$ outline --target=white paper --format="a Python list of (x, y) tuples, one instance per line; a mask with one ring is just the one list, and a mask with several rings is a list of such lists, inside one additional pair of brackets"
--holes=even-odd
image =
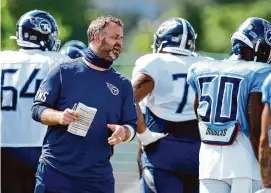
[(97, 111), (97, 109), (95, 108), (89, 107), (79, 102), (75, 110), (75, 111), (80, 113), (80, 117), (79, 121), (76, 121), (69, 124), (68, 129), (67, 131), (71, 133), (76, 135), (85, 137), (89, 129)]

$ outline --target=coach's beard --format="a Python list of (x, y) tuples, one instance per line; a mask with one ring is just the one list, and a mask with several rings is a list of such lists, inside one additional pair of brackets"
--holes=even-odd
[(88, 49), (85, 53), (84, 57), (87, 61), (96, 66), (101, 68), (108, 69), (110, 68), (113, 63), (113, 61), (109, 61), (99, 56), (90, 48), (88, 48)]

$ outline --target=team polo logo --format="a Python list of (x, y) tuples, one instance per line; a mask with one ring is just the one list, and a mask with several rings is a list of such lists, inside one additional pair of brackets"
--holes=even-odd
[(30, 20), (30, 21), (34, 26), (35, 24), (36, 29), (43, 34), (47, 34), (51, 33), (52, 29), (52, 27), (49, 21), (45, 19), (37, 17), (32, 17)]
[(106, 81), (107, 86), (113, 95), (118, 95), (119, 93), (119, 89), (113, 85), (107, 82)]
[(264, 27), (265, 40), (268, 45), (271, 46), (271, 25), (265, 21), (261, 22), (263, 23)]

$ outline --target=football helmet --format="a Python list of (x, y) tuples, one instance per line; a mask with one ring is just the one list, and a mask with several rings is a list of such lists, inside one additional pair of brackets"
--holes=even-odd
[(161, 51), (163, 51), (175, 54), (187, 55), (191, 55), (192, 53), (195, 49), (195, 42), (197, 35), (194, 30), (191, 24), (186, 20), (182, 18), (172, 18), (168, 20), (167, 20), (161, 24), (154, 35), (153, 46), (152, 44), (153, 52), (154, 53), (158, 53)]
[(60, 52), (61, 54), (65, 54), (67, 55), (72, 59), (78, 58), (84, 56), (84, 54), (85, 54), (83, 50), (81, 50), (76, 47), (68, 46), (69, 47), (65, 47), (64, 49), (61, 48)]
[(67, 42), (60, 48), (63, 49), (67, 47), (75, 47), (81, 50), (83, 50), (87, 49), (87, 45), (86, 45), (82, 42), (78, 40), (71, 40)]
[(239, 46), (242, 47), (248, 47), (252, 49), (252, 57), (253, 61), (259, 62), (270, 63), (271, 61), (271, 23), (264, 19), (256, 17), (251, 17), (241, 24), (237, 30), (232, 36), (231, 38), (231, 42), (234, 52), (234, 48)]
[(56, 22), (54, 18), (51, 14), (44, 11), (38, 10), (34, 10), (24, 14), (18, 21), (16, 25), (16, 37), (11, 35), (11, 39), (15, 39), (17, 40), (17, 44), (21, 47), (28, 48), (35, 48), (45, 50), (53, 51), (57, 51), (59, 48), (61, 43), (58, 39), (59, 33), (59, 29)]
[(74, 59), (80, 57), (82, 57), (84, 55), (84, 51), (88, 48), (87, 47), (83, 42), (76, 40), (71, 40), (67, 42), (61, 47), (60, 52), (61, 54), (65, 54), (69, 56), (70, 58)]

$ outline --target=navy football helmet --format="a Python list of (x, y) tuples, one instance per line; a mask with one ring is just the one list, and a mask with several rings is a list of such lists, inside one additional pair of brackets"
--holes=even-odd
[(84, 56), (85, 53), (83, 53), (85, 52), (81, 50), (76, 47), (68, 46), (69, 47), (65, 47), (65, 48), (60, 50), (61, 55), (62, 54), (66, 54), (67, 55), (72, 59), (78, 58)]
[(75, 47), (81, 50), (83, 50), (87, 49), (87, 45), (86, 45), (82, 42), (78, 40), (71, 40), (67, 42), (62, 46), (61, 50), (62, 49), (64, 49), (66, 47)]
[(231, 43), (234, 51), (234, 47), (238, 47), (240, 45), (244, 47), (247, 47), (252, 49), (252, 57), (253, 61), (259, 62), (270, 63), (271, 61), (271, 23), (264, 19), (256, 17), (251, 17), (253, 18), (249, 18), (244, 22), (240, 25), (236, 32), (232, 35), (231, 39)]
[(80, 57), (82, 57), (84, 55), (84, 51), (88, 48), (87, 47), (83, 42), (76, 40), (71, 40), (67, 42), (61, 47), (60, 52), (61, 54), (65, 54), (69, 56), (70, 58), (74, 59)]
[(19, 46), (26, 48), (36, 48), (44, 50), (55, 51), (59, 49), (61, 43), (58, 39), (59, 33), (59, 29), (55, 20), (53, 16), (50, 14), (44, 11), (38, 10), (34, 10), (24, 14), (18, 21), (16, 25), (16, 37), (12, 36), (11, 35), (11, 39), (16, 39)]
[(153, 53), (158, 53), (161, 51), (163, 51), (175, 54), (187, 55), (191, 55), (192, 53), (195, 49), (195, 43), (197, 35), (194, 30), (191, 24), (186, 20), (182, 18), (170, 18), (172, 19), (167, 20), (160, 25), (158, 29), (154, 35), (154, 39), (152, 47), (153, 49)]

